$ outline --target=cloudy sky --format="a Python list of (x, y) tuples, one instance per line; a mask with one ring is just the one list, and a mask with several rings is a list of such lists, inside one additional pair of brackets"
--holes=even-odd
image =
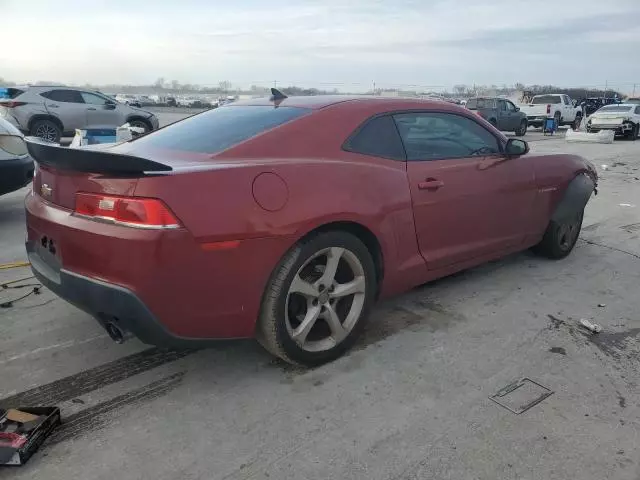
[(457, 83), (512, 84), (516, 82), (590, 86), (609, 84), (628, 91), (636, 82), (640, 91), (640, 0), (567, 0), (551, 1), (485, 0), (187, 0), (0, 0), (3, 46), (0, 50), (0, 77), (20, 82), (47, 80), (75, 83), (152, 83), (159, 77), (204, 85), (216, 85), (224, 79), (240, 85), (296, 84), (304, 86), (327, 86), (353, 90), (370, 88), (374, 80), (378, 86), (412, 85), (449, 87)]

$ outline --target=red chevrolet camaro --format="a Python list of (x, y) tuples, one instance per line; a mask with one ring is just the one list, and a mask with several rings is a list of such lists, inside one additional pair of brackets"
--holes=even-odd
[(471, 111), (442, 101), (328, 96), (287, 98), (276, 92), (272, 98), (240, 102), (194, 116), (127, 143), (101, 148), (67, 149), (29, 139), (29, 151), (38, 164), (32, 192), (27, 198), (27, 251), (36, 276), (56, 294), (93, 315), (118, 342), (131, 333), (144, 342), (164, 346), (205, 344), (215, 339), (255, 337), (272, 353), (295, 364), (314, 365), (335, 359), (354, 343), (375, 300), (528, 247), (550, 258), (563, 258), (573, 249), (580, 231), (584, 208), (596, 186), (597, 174), (590, 163), (575, 155), (534, 155), (522, 139), (509, 139)]

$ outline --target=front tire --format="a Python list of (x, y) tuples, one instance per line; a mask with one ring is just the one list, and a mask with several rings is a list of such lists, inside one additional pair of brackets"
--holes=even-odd
[(259, 342), (271, 353), (290, 363), (307, 366), (315, 366), (334, 360), (344, 354), (353, 344), (361, 332), (374, 300), (377, 287), (375, 268), (371, 255), (366, 246), (356, 237), (346, 232), (334, 231), (316, 235), (300, 242), (287, 252), (273, 272), (263, 298), (256, 333)]
[(553, 220), (549, 222), (542, 241), (532, 249), (537, 254), (552, 259), (560, 259), (564, 258), (570, 254), (574, 247), (580, 234), (583, 217), (583, 210), (561, 222), (557, 222)]
[(523, 136), (526, 134), (528, 125), (527, 120), (522, 120), (519, 127), (515, 132), (515, 135), (518, 136)]
[(152, 128), (150, 124), (144, 120), (140, 119), (133, 119), (128, 122), (131, 127), (137, 127), (142, 128), (144, 129), (144, 133), (149, 133), (152, 129)]

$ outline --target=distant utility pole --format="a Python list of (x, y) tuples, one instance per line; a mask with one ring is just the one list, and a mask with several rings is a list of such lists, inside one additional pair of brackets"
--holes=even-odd
[(373, 95), (375, 95), (376, 89), (376, 83), (374, 79), (373, 84), (373, 91), (372, 89)]
[(273, 82), (274, 85), (274, 88), (277, 88), (277, 80), (274, 80), (274, 84)]
[(633, 84), (633, 92), (632, 97), (635, 97), (636, 88), (636, 84)]

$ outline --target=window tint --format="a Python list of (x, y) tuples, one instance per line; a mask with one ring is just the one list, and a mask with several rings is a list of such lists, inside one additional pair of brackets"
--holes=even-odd
[(479, 98), (475, 98), (468, 100), (466, 107), (471, 110), (482, 109), (495, 109), (495, 99)]
[(95, 94), (84, 92), (80, 92), (82, 98), (84, 102), (84, 103), (88, 104), (97, 105), (105, 105), (107, 100), (103, 97), (99, 96)]
[(497, 103), (499, 103), (499, 110), (504, 111), (508, 110), (507, 109), (506, 102), (503, 100), (501, 100)]
[(405, 155), (402, 143), (392, 117), (388, 116), (381, 116), (370, 120), (349, 140), (345, 146), (346, 150), (358, 153), (392, 159), (399, 160), (405, 160)]
[(398, 129), (406, 150), (407, 160), (413, 161), (446, 159), (463, 157), (491, 155), (500, 153), (500, 145), (497, 138), (476, 122), (468, 118), (459, 115), (443, 113), (406, 113), (394, 115)]
[(256, 106), (229, 106), (212, 110), (193, 116), (164, 128), (141, 137), (131, 143), (132, 148), (146, 147), (213, 154), (219, 152), (272, 128), (310, 112), (309, 109), (290, 107)]
[(21, 94), (24, 93), (24, 90), (8, 87), (10, 88), (0, 88), (0, 99), (11, 99), (15, 98)]
[(84, 103), (82, 97), (78, 91), (72, 90), (52, 90), (47, 92), (44, 92), (40, 95), (53, 101), (69, 103)]
[(516, 108), (514, 104), (508, 101), (505, 101), (506, 106), (507, 110), (511, 112), (515, 112), (516, 110)]

